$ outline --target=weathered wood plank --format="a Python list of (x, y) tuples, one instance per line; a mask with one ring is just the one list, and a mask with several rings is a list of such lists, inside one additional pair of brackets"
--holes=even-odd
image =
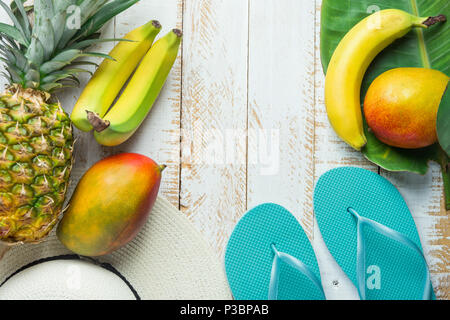
[[(338, 137), (330, 125), (325, 108), (324, 97), (324, 80), (325, 80), (320, 57), (320, 36), (321, 0), (316, 0), (316, 9), (315, 14), (316, 18), (315, 63), (315, 134), (314, 161), (314, 170), (315, 182), (328, 170), (342, 166), (355, 166), (378, 172), (378, 167), (370, 163), (363, 157), (361, 153), (354, 150), (350, 147)], [(348, 278), (339, 267), (329, 252), (321, 236), (317, 223), (314, 223), (314, 238), (313, 242), (320, 268), (325, 291), (328, 299), (359, 299), (356, 289)]]
[[(175, 206), (179, 207), (180, 145), (180, 123), (181, 101), (181, 69), (182, 59), (180, 50), (179, 56), (159, 97), (148, 116), (134, 136), (127, 142), (114, 148), (102, 148), (105, 154), (112, 154), (126, 152), (136, 152), (148, 156), (161, 164), (168, 165), (163, 174), (160, 194), (165, 197)], [(160, 21), (163, 27), (158, 38), (163, 36), (174, 28), (182, 29), (182, 16), (183, 0), (146, 0), (138, 3), (116, 18), (115, 29), (115, 37), (121, 37), (130, 31), (154, 19)]]
[(449, 262), (450, 258), (449, 249), (449, 227), (448, 212), (445, 211), (443, 203), (443, 188), (440, 167), (435, 163), (431, 163), (430, 168), (427, 174), (423, 176), (410, 173), (393, 173), (382, 170), (381, 174), (390, 180), (399, 190), (405, 199), (412, 214), (415, 220), (430, 270), (433, 283), (437, 298), (447, 299), (450, 293), (449, 284)]
[(184, 21), (183, 76), (182, 135), (181, 208), (209, 240), (218, 253), (222, 253), (234, 225), (246, 208), (246, 139), (238, 136), (232, 138), (233, 134), (245, 133), (247, 126), (247, 64), (248, 4), (246, 0), (185, 0)]
[(249, 24), (250, 28), (249, 51), (249, 88), (248, 125), (249, 129), (248, 144), (248, 208), (267, 202), (273, 202), (284, 206), (301, 221), (307, 234), (313, 236), (313, 218), (312, 199), (314, 183), (314, 75), (315, 5), (313, 1), (282, 0), (278, 1), (266, 0), (250, 0)]

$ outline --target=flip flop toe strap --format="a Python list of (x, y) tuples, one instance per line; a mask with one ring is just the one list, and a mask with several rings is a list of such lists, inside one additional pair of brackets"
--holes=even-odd
[(277, 250), (274, 244), (272, 244), (272, 249), (275, 255), (272, 266), (270, 283), (269, 286), (268, 300), (277, 300), (278, 298), (279, 285), (280, 271), (280, 263), (284, 262), (304, 275), (318, 288), (324, 299), (325, 297), (323, 288), (320, 281), (312, 270), (305, 264), (296, 258), (286, 253)]
[(430, 279), (430, 275), (424, 254), (420, 248), (411, 240), (403, 234), (397, 231), (375, 221), (361, 216), (353, 209), (349, 207), (348, 212), (352, 214), (357, 220), (357, 280), (359, 293), (362, 300), (366, 300), (366, 281), (365, 277), (366, 273), (366, 256), (364, 232), (364, 227), (368, 226), (377, 232), (414, 250), (420, 255), (425, 266), (426, 272), (422, 300), (431, 300), (431, 295), (432, 289)]

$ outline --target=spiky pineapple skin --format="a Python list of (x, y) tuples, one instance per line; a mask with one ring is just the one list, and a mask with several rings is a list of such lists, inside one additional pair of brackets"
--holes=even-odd
[(63, 209), (64, 201), (69, 181), (72, 164), (73, 140), (72, 127), (69, 116), (61, 107), (59, 103), (46, 103), (48, 96), (44, 93), (30, 89), (23, 89), (15, 85), (0, 96), (0, 241), (6, 243), (35, 243), (40, 241), (49, 234)]

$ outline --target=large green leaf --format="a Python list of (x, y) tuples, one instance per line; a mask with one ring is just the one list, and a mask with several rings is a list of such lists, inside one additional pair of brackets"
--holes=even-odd
[(450, 91), (448, 87), (441, 101), (440, 107), (438, 112), (437, 129), (439, 141), (440, 144), (449, 157), (450, 155)]
[[(334, 51), (340, 41), (349, 30), (362, 19), (376, 11), (391, 8), (400, 9), (422, 17), (432, 16), (443, 14), (450, 18), (450, 1), (444, 0), (323, 0), (321, 28), (321, 52), (322, 62), (325, 72)], [(423, 67), (437, 69), (448, 75), (450, 71), (450, 22), (435, 25), (426, 30), (418, 29), (413, 31), (384, 50), (374, 61), (369, 68), (363, 82), (361, 96), (364, 97), (371, 82), (382, 73), (390, 69), (400, 67)], [(372, 133), (368, 131), (366, 125), (365, 129), (368, 140), (368, 144), (362, 151), (368, 159), (381, 167), (391, 171), (408, 171), (423, 174), (427, 172), (429, 160), (443, 159), (443, 151), (438, 145), (423, 149), (413, 150), (408, 150), (390, 147), (378, 140)], [(440, 121), (448, 121), (448, 115), (446, 119)]]

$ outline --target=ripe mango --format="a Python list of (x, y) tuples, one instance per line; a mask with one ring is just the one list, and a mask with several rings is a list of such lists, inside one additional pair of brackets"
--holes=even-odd
[(379, 140), (391, 146), (409, 149), (424, 148), (437, 142), (437, 133), (436, 128), (437, 114), (441, 100), (448, 84), (449, 77), (440, 71), (422, 68), (398, 68), (387, 71), (376, 78), (369, 88), (364, 103), (364, 112), (368, 125)]
[(72, 196), (68, 209), (57, 228), (57, 235), (60, 241), (70, 250), (78, 254), (86, 256), (100, 256), (110, 253), (131, 241), (137, 234), (146, 221), (156, 199), (160, 187), (161, 173), (165, 166), (159, 166), (150, 158), (137, 154), (125, 153), (105, 158), (94, 165), (84, 174)]

